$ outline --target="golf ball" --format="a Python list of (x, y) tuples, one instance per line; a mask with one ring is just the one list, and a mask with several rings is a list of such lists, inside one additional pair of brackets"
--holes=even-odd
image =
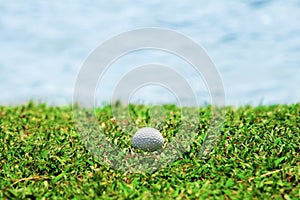
[(164, 142), (164, 139), (162, 135), (157, 129), (149, 127), (145, 127), (138, 130), (133, 137), (132, 142), (133, 147), (138, 148), (143, 150), (154, 151), (159, 149), (163, 146)]

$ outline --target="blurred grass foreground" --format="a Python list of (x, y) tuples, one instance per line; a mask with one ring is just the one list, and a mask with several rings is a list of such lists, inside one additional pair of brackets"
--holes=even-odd
[[(74, 124), (72, 106), (50, 106), (31, 102), (25, 105), (11, 106), (0, 106), (0, 199), (35, 199), (72, 199), (189, 199), (215, 198), (222, 199), (300, 199), (300, 147), (300, 104), (284, 105), (230, 107), (225, 108), (225, 118), (218, 141), (211, 152), (204, 158), (196, 157), (210, 122), (210, 106), (199, 108), (199, 123), (196, 130), (197, 134), (195, 140), (180, 158), (152, 173), (125, 173), (111, 168), (93, 157), (86, 149)], [(122, 134), (122, 129), (116, 124), (109, 106), (97, 109), (96, 115), (99, 121), (99, 128), (103, 128), (112, 142), (125, 149), (131, 149), (131, 136)], [(166, 123), (159, 128), (167, 142), (176, 132), (178, 110), (176, 106), (166, 105), (167, 115)], [(129, 105), (133, 118), (138, 127), (149, 125), (148, 115), (149, 107), (141, 105)]]

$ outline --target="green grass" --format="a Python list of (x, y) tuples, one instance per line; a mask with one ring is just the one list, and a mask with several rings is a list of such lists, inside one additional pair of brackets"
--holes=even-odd
[[(200, 108), (200, 119), (196, 130), (197, 134), (196, 139), (186, 153), (178, 160), (152, 173), (124, 173), (104, 165), (92, 156), (85, 148), (75, 127), (72, 107), (52, 107), (41, 104), (37, 105), (31, 102), (26, 105), (12, 106), (0, 106), (0, 199), (40, 198), (53, 199), (89, 199), (93, 198), (106, 199), (199, 199), (206, 198), (229, 199), (300, 199), (300, 148), (300, 104), (233, 108), (228, 106), (224, 111), (225, 118), (219, 140), (211, 153), (204, 158), (199, 158), (197, 154), (201, 148), (201, 144), (210, 124), (210, 107)], [(122, 135), (122, 130), (116, 124), (109, 107), (96, 110), (100, 126), (111, 140), (121, 147), (133, 151), (130, 146), (130, 137)], [(176, 133), (176, 126), (180, 123), (178, 107), (167, 105), (167, 123), (157, 127), (161, 130), (167, 141)], [(155, 122), (149, 120), (149, 107), (135, 105), (130, 108), (133, 115), (133, 122), (139, 127), (147, 125), (156, 126)]]

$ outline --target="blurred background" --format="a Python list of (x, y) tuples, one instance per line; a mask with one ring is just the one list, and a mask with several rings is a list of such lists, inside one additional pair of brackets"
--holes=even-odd
[[(72, 103), (74, 85), (81, 66), (92, 51), (104, 41), (120, 33), (134, 29), (146, 27), (158, 27), (171, 29), (188, 36), (203, 47), (215, 64), (223, 80), (227, 105), (252, 105), (300, 102), (300, 0), (259, 0), (203, 1), (175, 0), (171, 3), (157, 0), (146, 1), (128, 0), (101, 1), (83, 0), (73, 1), (69, 0), (61, 1), (25, 1), (17, 0), (15, 1), (0, 1), (0, 104), (5, 105), (22, 103), (32, 99), (38, 101), (61, 105)], [(178, 65), (180, 62), (178, 58), (150, 51), (145, 54), (139, 53), (132, 55), (115, 63), (115, 67), (109, 70), (113, 76), (119, 73), (120, 66), (136, 65), (135, 61), (152, 62)], [(154, 102), (162, 97), (159, 93), (165, 91), (153, 89), (139, 94)], [(105, 91), (100, 94), (103, 100), (110, 97)], [(197, 93), (200, 98), (205, 91)], [(193, 76), (192, 73), (185, 76)], [(152, 91), (155, 95), (148, 92)]]

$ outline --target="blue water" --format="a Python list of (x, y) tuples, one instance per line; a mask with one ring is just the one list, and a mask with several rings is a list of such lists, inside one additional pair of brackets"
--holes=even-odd
[[(230, 105), (291, 103), (300, 102), (300, 1), (296, 0), (282, 1), (278, 0), (270, 1), (266, 0), (198, 1), (186, 1), (176, 0), (171, 3), (157, 0), (147, 1), (89, 1), (85, 0), (73, 1), (19, 1), (3, 1), (0, 6), (0, 104), (14, 104), (26, 102), (30, 99), (46, 102), (50, 104), (67, 104), (72, 102), (73, 89), (79, 71), (83, 63), (92, 51), (103, 42), (111, 37), (123, 32), (142, 27), (158, 27), (171, 29), (179, 32), (191, 38), (205, 48), (208, 54), (214, 62), (222, 78), (226, 96), (226, 104)], [(135, 60), (149, 62), (146, 58), (155, 58), (155, 62), (180, 63), (177, 57), (172, 60), (169, 56), (148, 52), (143, 55), (131, 55), (119, 62), (119, 65), (134, 65)], [(164, 96), (166, 92), (156, 88), (146, 89), (136, 99), (143, 98), (154, 102), (158, 99), (173, 99)], [(119, 71), (116, 66), (109, 72), (117, 79)], [(104, 99), (109, 98), (109, 85), (107, 90), (99, 95)]]

